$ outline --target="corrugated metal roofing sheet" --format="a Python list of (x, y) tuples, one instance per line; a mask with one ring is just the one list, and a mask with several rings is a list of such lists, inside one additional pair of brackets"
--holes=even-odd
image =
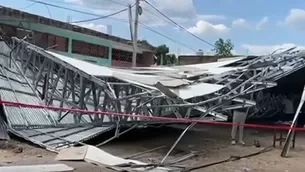
[[(114, 77), (123, 80), (133, 81), (136, 84), (143, 84), (148, 86), (152, 86), (159, 82), (168, 87), (177, 87), (190, 84), (193, 82), (183, 79), (179, 79), (166, 76), (150, 75), (140, 74), (136, 74), (136, 70), (128, 70), (116, 69), (108, 67), (101, 66), (93, 64), (80, 60), (79, 60), (53, 52), (49, 51), (45, 51), (48, 53), (64, 61), (85, 72), (91, 75), (98, 76), (105, 76)], [(229, 71), (234, 70), (234, 68), (218, 68), (221, 66), (235, 62), (240, 59), (233, 59), (235, 60), (230, 60), (223, 62), (219, 62), (203, 64), (191, 65), (173, 67), (163, 68), (157, 68), (153, 70), (150, 68), (144, 68), (150, 73), (159, 69), (159, 71), (175, 72), (175, 71), (179, 73), (180, 70), (206, 70), (207, 74), (217, 74)]]
[(197, 83), (199, 84), (195, 84), (187, 86), (185, 86), (180, 88), (170, 89), (178, 96), (183, 99), (189, 99), (194, 97), (198, 97), (204, 95), (212, 93), (219, 90), (223, 88), (223, 85), (214, 84), (202, 83)]
[[(55, 125), (56, 122), (55, 122), (49, 114), (47, 110), (43, 109), (26, 108), (22, 107), (4, 106), (4, 109), (6, 113), (6, 115), (10, 125)], [(0, 90), (1, 99), (8, 101), (16, 101), (24, 103), (39, 104), (39, 99), (36, 97), (29, 95), (23, 94), (18, 92), (14, 93), (13, 91), (5, 90), (1, 89), (3, 90)], [(2, 82), (6, 82), (4, 81), (2, 80)]]
[[(26, 139), (36, 144), (53, 149), (59, 147), (75, 145), (75, 143), (89, 139), (97, 135), (112, 129), (114, 126), (97, 127), (93, 126), (80, 127), (75, 125), (74, 121), (73, 114), (69, 113), (59, 124), (72, 124), (65, 126), (61, 125), (62, 128), (56, 128), (58, 122), (53, 119), (58, 119), (59, 112), (45, 109), (30, 108), (9, 106), (3, 105), (5, 114), (11, 131), (17, 135)], [(36, 97), (35, 93), (27, 83), (23, 76), (21, 76), (17, 69), (12, 64), (11, 68), (3, 68), (3, 74), (1, 69), (0, 72), (0, 95), (2, 100), (25, 103), (36, 104), (41, 104), (42, 100), (38, 97)], [(0, 139), (7, 138), (7, 129), (4, 122), (0, 117)], [(0, 64), (5, 65), (8, 58), (0, 55)], [(91, 67), (88, 68), (96, 72), (105, 74), (105, 71), (97, 71)], [(84, 117), (82, 122), (85, 123), (89, 121), (89, 117)], [(81, 70), (85, 67), (82, 62), (82, 66), (77, 66)], [(59, 106), (59, 101), (54, 100), (55, 105)], [(0, 45), (0, 50), (1, 52), (1, 47), (5, 49), (2, 42)], [(65, 103), (63, 107), (69, 107)], [(31, 81), (31, 78), (27, 78)], [(74, 123), (74, 129), (72, 127)]]
[(50, 118), (48, 113), (44, 109), (28, 108), (24, 108), (9, 106), (5, 106), (5, 108), (6, 114), (10, 124), (13, 125), (27, 125), (31, 126), (50, 125), (55, 125), (55, 122)]
[(111, 68), (97, 65), (87, 62), (80, 60), (74, 59), (70, 57), (65, 56), (54, 52), (49, 51), (45, 51), (48, 53), (59, 59), (60, 59), (72, 65), (80, 70), (94, 76), (103, 76), (112, 77), (113, 70)]
[(87, 140), (92, 138), (98, 135), (108, 131), (115, 127), (114, 126), (96, 127), (90, 126), (86, 126), (88, 127), (55, 128), (31, 129), (15, 130), (13, 132), (18, 135), (23, 137), (37, 144), (45, 147), (52, 150), (58, 150), (63, 148), (67, 146), (71, 146)]
[(0, 116), (0, 140), (8, 140), (9, 138), (9, 136), (7, 132), (8, 128), (7, 130), (7, 125), (3, 118)]
[(146, 85), (153, 86), (159, 82), (161, 82), (164, 86), (171, 87), (176, 87), (184, 85), (187, 85), (191, 83), (191, 81), (189, 81), (181, 79), (177, 79), (164, 76), (150, 75), (145, 75), (129, 73), (117, 72), (115, 72), (113, 73), (114, 77), (119, 79), (133, 81), (137, 83), (145, 84)]

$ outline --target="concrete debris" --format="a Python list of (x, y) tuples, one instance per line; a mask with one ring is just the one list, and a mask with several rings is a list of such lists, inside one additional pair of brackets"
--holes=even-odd
[(32, 165), (14, 166), (4, 166), (0, 167), (0, 172), (70, 172), (74, 170), (73, 168), (68, 166), (64, 164), (51, 164), (49, 165)]
[(166, 172), (170, 170), (170, 169), (165, 168), (161, 167), (157, 167), (153, 169), (148, 168), (144, 167), (134, 168), (133, 169), (125, 167), (120, 167), (120, 165), (125, 164), (142, 165), (146, 165), (148, 164), (139, 161), (127, 159), (120, 158), (110, 154), (96, 147), (88, 145), (85, 146), (69, 148), (60, 151), (56, 157), (55, 160), (62, 161), (86, 161), (86, 162), (106, 167), (124, 170), (125, 171), (133, 171), (162, 172)]

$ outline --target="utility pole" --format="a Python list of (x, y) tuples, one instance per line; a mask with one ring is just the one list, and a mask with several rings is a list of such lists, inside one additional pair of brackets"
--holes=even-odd
[[(130, 30), (131, 40), (133, 40), (133, 29), (132, 20), (133, 22), (132, 17), (132, 9), (131, 5), (128, 5), (129, 20), (129, 24)], [(134, 47), (135, 48), (134, 46), (133, 46), (133, 51), (135, 51)]]
[(301, 110), (304, 105), (305, 99), (305, 87), (304, 85), (303, 91), (300, 102), (297, 109), (295, 113), (295, 115), (289, 130), (287, 135), (286, 138), (281, 154), (282, 157), (288, 157), (289, 149), (290, 151), (291, 142), (295, 134), (295, 131), (291, 128), (295, 128), (296, 127), (298, 118)]
[(164, 62), (163, 64), (164, 58), (164, 54), (161, 54), (161, 60), (160, 65), (163, 66)]
[(136, 67), (136, 63), (137, 51), (137, 41), (138, 27), (139, 11), (140, 5), (139, 7), (140, 1), (141, 0), (136, 0), (135, 9), (135, 18), (134, 25), (133, 40), (133, 50), (132, 63), (132, 67)]

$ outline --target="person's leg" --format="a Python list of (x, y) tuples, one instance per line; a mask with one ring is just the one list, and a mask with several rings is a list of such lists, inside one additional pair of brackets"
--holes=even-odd
[(237, 117), (237, 113), (235, 110), (233, 113), (233, 120), (232, 121), (233, 125), (232, 123), (231, 138), (231, 144), (234, 144), (232, 145), (236, 144), (236, 140), (235, 142), (236, 137), (237, 125), (234, 124), (236, 124), (238, 119)]
[(305, 114), (304, 113), (300, 113), (297, 120), (297, 124), (296, 127), (301, 128), (303, 128), (305, 123), (305, 115), (304, 117)]
[(239, 121), (241, 125), (240, 124), (239, 129), (239, 143), (243, 145), (245, 144), (243, 140), (244, 130), (244, 126), (242, 126), (244, 123), (245, 125), (246, 117), (246, 113), (244, 112), (240, 112), (239, 117), (240, 121)]

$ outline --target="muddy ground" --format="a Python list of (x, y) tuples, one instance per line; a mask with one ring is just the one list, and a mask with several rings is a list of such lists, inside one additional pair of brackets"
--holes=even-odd
[[(198, 151), (198, 156), (179, 163), (189, 167), (207, 164), (226, 159), (232, 156), (242, 156), (257, 152), (264, 148), (272, 145), (273, 130), (266, 130), (246, 129), (245, 137), (245, 141), (247, 145), (243, 146), (238, 145), (230, 146), (230, 127), (206, 126), (201, 125), (188, 132), (168, 159), (168, 162), (183, 156), (192, 151)], [(280, 157), (281, 147), (274, 148), (270, 151), (259, 155), (231, 162), (228, 162), (196, 170), (194, 171), (215, 172), (219, 172), (223, 171), (232, 172), (242, 172), (246, 170), (253, 172), (302, 172), (305, 168), (305, 133), (298, 132), (296, 142), (296, 147), (289, 152), (289, 158), (284, 158)], [(133, 154), (160, 146), (166, 146), (168, 147), (151, 153), (149, 153), (133, 158), (146, 162), (159, 162), (182, 131), (183, 126), (180, 125), (175, 128), (142, 129), (133, 131), (116, 140), (109, 143), (100, 148), (112, 154), (122, 157), (127, 157)], [(8, 144), (12, 146), (4, 146), (0, 147), (0, 165), (27, 164), (39, 164), (54, 163), (55, 154), (27, 143), (12, 140)], [(99, 167), (82, 162), (63, 162), (66, 164), (74, 167), (76, 172), (86, 171), (99, 172), (111, 172), (112, 170)], [(257, 147), (253, 146), (254, 140), (258, 140), (261, 147)]]

